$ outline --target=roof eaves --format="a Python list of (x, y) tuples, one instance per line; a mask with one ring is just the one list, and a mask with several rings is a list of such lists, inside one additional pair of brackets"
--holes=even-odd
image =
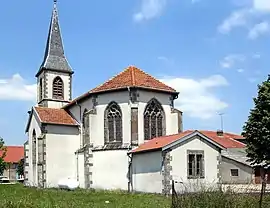
[[(131, 151), (127, 154), (134, 154), (132, 155), (138, 154), (152, 152), (158, 151), (163, 149), (160, 147), (156, 147), (158, 148), (154, 148), (142, 150), (134, 151), (135, 152)], [(136, 150), (135, 148), (134, 150)]]
[(232, 160), (236, 162), (240, 163), (249, 167), (252, 167), (251, 163), (249, 164), (242, 161), (238, 160), (235, 158), (233, 158), (227, 155), (221, 155), (221, 156), (226, 158), (230, 160)]
[(80, 125), (76, 122), (76, 124), (66, 124), (62, 123), (48, 122), (42, 122), (42, 124), (52, 125), (65, 126), (75, 126), (73, 127), (78, 126)]
[(210, 138), (203, 134), (197, 130), (194, 130), (194, 131), (174, 141), (169, 144), (165, 145), (162, 149), (162, 151), (169, 149), (173, 147), (178, 144), (180, 144), (197, 135), (209, 142), (213, 144), (219, 148), (223, 150), (223, 149), (227, 149), (225, 147), (215, 142)]

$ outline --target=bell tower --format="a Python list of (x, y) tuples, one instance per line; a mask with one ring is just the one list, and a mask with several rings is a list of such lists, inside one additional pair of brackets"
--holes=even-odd
[(42, 63), (36, 75), (37, 81), (37, 105), (41, 106), (53, 108), (60, 108), (69, 102), (72, 98), (72, 88), (71, 90), (72, 83), (72, 79), (73, 71), (70, 66), (65, 56), (60, 27), (58, 16), (57, 4), (57, 0), (54, 0), (53, 10), (49, 29), (44, 58)]

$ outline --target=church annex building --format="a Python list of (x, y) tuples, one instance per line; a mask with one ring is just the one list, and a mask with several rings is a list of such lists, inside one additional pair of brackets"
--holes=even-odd
[[(237, 135), (223, 133), (218, 136), (216, 132), (196, 131), (183, 131), (182, 122), (182, 112), (174, 107), (174, 100), (178, 98), (178, 92), (134, 66), (129, 66), (123, 71), (111, 79), (75, 99), (72, 99), (72, 76), (74, 72), (68, 62), (64, 52), (58, 17), (57, 4), (55, 1), (52, 15), (47, 43), (43, 62), (36, 74), (37, 84), (37, 103), (29, 112), (29, 117), (26, 128), (28, 139), (25, 144), (25, 184), (38, 187), (57, 187), (59, 180), (66, 178), (76, 178), (82, 188), (117, 189), (163, 193), (169, 193), (171, 180), (181, 180), (185, 183), (199, 181), (208, 184), (221, 184), (221, 154), (223, 150), (246, 147), (241, 141), (242, 137)], [(228, 180), (236, 179), (243, 173), (247, 181), (253, 181), (253, 171), (245, 170), (240, 163), (237, 174), (230, 175)]]

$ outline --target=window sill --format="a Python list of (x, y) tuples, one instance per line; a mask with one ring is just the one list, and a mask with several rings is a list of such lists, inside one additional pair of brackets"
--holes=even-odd
[(203, 176), (188, 176), (187, 179), (205, 179), (205, 177)]

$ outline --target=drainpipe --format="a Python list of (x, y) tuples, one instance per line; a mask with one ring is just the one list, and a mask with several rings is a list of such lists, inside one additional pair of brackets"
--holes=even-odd
[(76, 157), (76, 178), (78, 182), (79, 180), (79, 164), (78, 153), (79, 155), (78, 149), (75, 153)]
[(128, 164), (128, 192), (132, 192), (133, 191), (132, 178), (132, 155), (131, 153), (127, 153), (128, 159), (129, 157)]
[[(130, 92), (131, 94), (130, 87), (127, 87), (129, 94), (129, 99), (128, 103), (129, 107), (130, 117), (129, 121), (130, 123), (130, 129), (132, 125), (131, 114), (132, 110), (131, 112), (131, 101), (130, 96), (131, 96)], [(132, 130), (130, 136), (131, 136), (130, 141), (130, 146), (132, 149)]]
[(79, 106), (79, 110), (80, 118), (79, 116), (80, 122), (80, 147), (81, 149), (83, 145), (82, 142), (83, 140), (82, 135), (83, 137), (82, 132), (82, 109), (81, 111), (82, 107), (76, 100), (76, 105)]
[(79, 151), (82, 147), (82, 135), (83, 137), (82, 132), (82, 121), (81, 110), (82, 106), (76, 101), (76, 105), (79, 106), (79, 111), (80, 117), (79, 115), (80, 123), (79, 131), (80, 133), (80, 145), (79, 149), (75, 152), (76, 158), (76, 176), (78, 183), (79, 181)]

